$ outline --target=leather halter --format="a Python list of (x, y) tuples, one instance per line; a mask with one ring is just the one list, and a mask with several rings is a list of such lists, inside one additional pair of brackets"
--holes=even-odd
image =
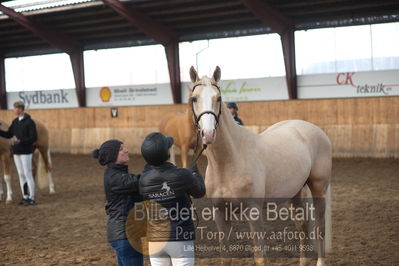
[[(194, 118), (195, 125), (198, 130), (200, 129), (199, 126), (199, 121), (203, 115), (208, 114), (210, 114), (214, 116), (216, 121), (215, 130), (218, 126), (221, 113), (221, 101), (219, 101), (219, 112), (217, 115), (212, 111), (206, 111), (202, 112), (197, 116), (194, 110), (194, 104), (193, 102), (191, 103), (192, 111)], [(194, 92), (195, 88), (198, 86), (204, 86), (204, 84), (198, 83), (200, 84), (195, 84), (192, 89), (192, 92)], [(213, 86), (217, 88), (220, 93), (220, 88), (219, 86), (215, 84), (210, 84)]]
[[(200, 132), (199, 121), (203, 115), (208, 114), (210, 114), (214, 116), (216, 121), (215, 127), (215, 131), (216, 130), (219, 124), (219, 120), (221, 113), (221, 102), (223, 101), (219, 101), (219, 112), (217, 115), (212, 111), (205, 111), (201, 113), (197, 116), (194, 110), (194, 104), (192, 101), (191, 105), (192, 111), (194, 118), (195, 125), (197, 129), (196, 140), (196, 145), (194, 151), (194, 156), (197, 152), (199, 139), (200, 137)], [(193, 159), (191, 163), (191, 166), (195, 165), (199, 158), (203, 152), (207, 147), (207, 144), (203, 144), (203, 146), (201, 150), (197, 155), (193, 157)], [(197, 86), (204, 86), (204, 84), (198, 83), (200, 84), (195, 84), (192, 89), (193, 93), (195, 89)], [(213, 86), (217, 88), (220, 93), (220, 88), (219, 86), (215, 84), (210, 84)]]

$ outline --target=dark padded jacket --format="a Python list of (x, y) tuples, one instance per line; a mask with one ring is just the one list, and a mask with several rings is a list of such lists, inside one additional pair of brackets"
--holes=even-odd
[[(159, 166), (154, 166), (147, 164), (140, 179), (140, 191), (145, 201), (145, 205), (147, 209), (147, 237), (149, 241), (186, 241), (195, 239), (195, 229), (192, 217), (191, 205), (192, 205), (190, 196), (197, 198), (205, 196), (205, 186), (203, 177), (197, 173), (193, 173), (187, 169), (183, 168), (178, 168), (171, 163), (166, 162)], [(161, 211), (164, 215), (166, 213), (160, 209), (167, 209), (169, 214), (162, 216)]]
[(243, 126), (244, 124), (242, 120), (236, 115), (234, 117), (235, 122), (239, 125)]
[(104, 185), (106, 200), (105, 205), (105, 209), (108, 216), (107, 229), (107, 238), (109, 242), (119, 240), (126, 239), (125, 225), (129, 212), (133, 207), (135, 203), (141, 201), (141, 196), (139, 195), (138, 186), (139, 175), (129, 174), (127, 165), (121, 165), (113, 163), (110, 163), (106, 169), (104, 175)]
[(33, 154), (33, 145), (37, 140), (37, 135), (36, 126), (34, 122), (26, 112), (20, 122), (18, 117), (14, 119), (8, 130), (9, 131), (4, 131), (0, 130), (0, 137), (11, 138), (14, 136), (21, 142), (18, 144), (13, 144), (13, 153), (17, 155), (24, 154)]

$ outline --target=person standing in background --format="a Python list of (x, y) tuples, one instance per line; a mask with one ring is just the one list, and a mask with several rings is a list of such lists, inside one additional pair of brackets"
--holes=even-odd
[(32, 173), (32, 156), (34, 148), (34, 144), (37, 140), (37, 135), (36, 126), (29, 114), (25, 113), (25, 107), (24, 102), (20, 101), (14, 102), (14, 108), (13, 110), (17, 118), (15, 118), (7, 131), (0, 130), (0, 137), (12, 138), (12, 147), (14, 160), (19, 177), (21, 190), (23, 197), (19, 204), (22, 205), (36, 205), (35, 196), (35, 184)]
[(233, 117), (235, 121), (238, 125), (243, 126), (244, 124), (242, 120), (238, 117), (238, 105), (234, 102), (229, 102), (227, 105), (227, 107), (232, 115), (233, 115)]

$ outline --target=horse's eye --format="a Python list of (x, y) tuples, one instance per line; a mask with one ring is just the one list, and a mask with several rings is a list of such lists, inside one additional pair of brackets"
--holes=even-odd
[(222, 99), (222, 97), (220, 96), (218, 96), (217, 100), (219, 103)]
[(197, 98), (195, 97), (193, 97), (191, 98), (192, 102), (197, 102)]

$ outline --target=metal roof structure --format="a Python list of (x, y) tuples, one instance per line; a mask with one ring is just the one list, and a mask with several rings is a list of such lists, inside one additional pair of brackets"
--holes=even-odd
[[(129, 0), (75, 1), (69, 5), (66, 0), (40, 0), (38, 6), (26, 5), (15, 6), (15, 10), (24, 10), (19, 12), (5, 6), (10, 6), (12, 1), (0, 1), (0, 56), (2, 62), (0, 66), (0, 94), (5, 93), (4, 70), (4, 58), (60, 52), (67, 52), (71, 57), (80, 106), (85, 106), (82, 50), (121, 47), (159, 43), (165, 46), (174, 100), (177, 103), (181, 102), (178, 51), (178, 42), (271, 33), (278, 33), (281, 37), (286, 68), (288, 90), (290, 98), (296, 98), (296, 83), (294, 37), (294, 31), (317, 28), (392, 22), (399, 22), (399, 1), (395, 0), (228, 0)], [(5, 101), (1, 101), (3, 108)]]

